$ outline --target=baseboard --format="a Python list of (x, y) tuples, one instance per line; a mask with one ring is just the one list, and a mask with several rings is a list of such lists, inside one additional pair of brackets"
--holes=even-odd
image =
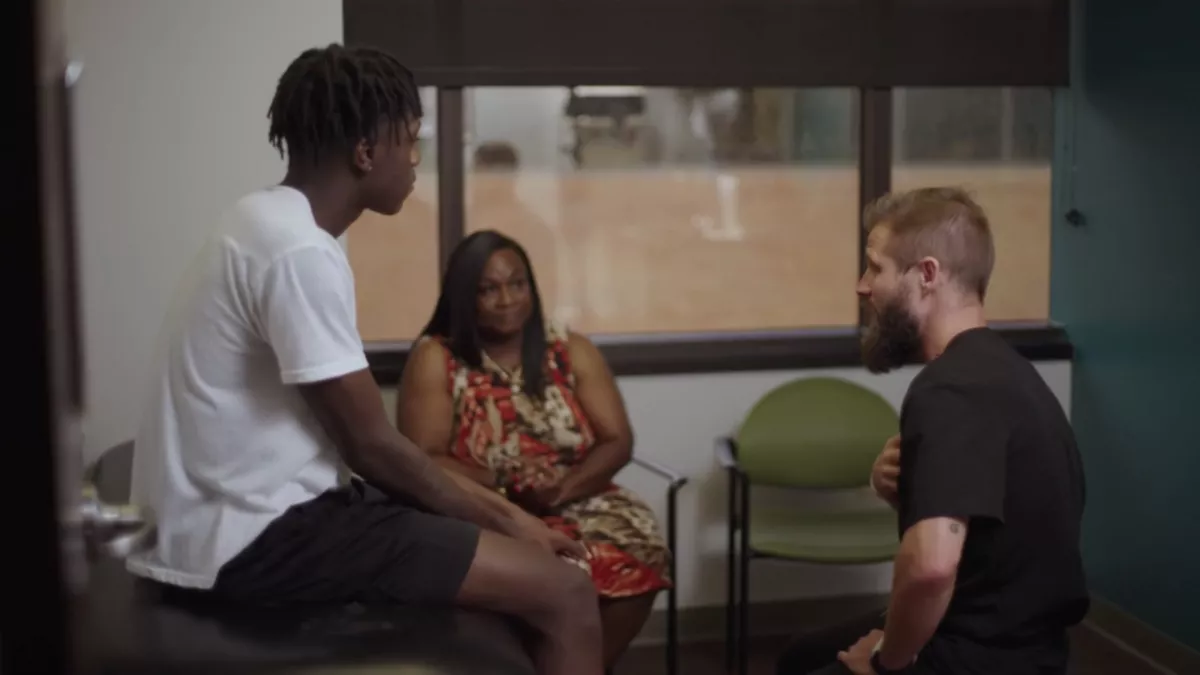
[(1200, 672), (1200, 652), (1174, 639), (1127, 612), (1111, 602), (1093, 595), (1091, 610), (1084, 622), (1088, 628), (1165, 672), (1183, 675)]
[[(754, 637), (795, 635), (859, 617), (874, 611), (882, 612), (886, 606), (887, 595), (861, 595), (837, 597), (805, 599), (752, 604), (750, 608), (749, 634)], [(705, 606), (679, 609), (679, 634), (681, 642), (724, 640), (726, 635), (726, 611), (724, 606)], [(641, 646), (665, 643), (666, 634), (666, 610), (658, 610), (652, 613), (634, 645)]]

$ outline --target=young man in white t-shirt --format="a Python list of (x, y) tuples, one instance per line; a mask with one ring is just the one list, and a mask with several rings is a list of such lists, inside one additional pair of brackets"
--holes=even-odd
[[(281, 76), (269, 113), (269, 139), (290, 160), (283, 183), (243, 197), (225, 216), (188, 271), (168, 317), (158, 368), (135, 447), (133, 486), (135, 501), (157, 514), (157, 547), (128, 561), (129, 570), (144, 577), (240, 603), (277, 606), (330, 603), (457, 603), (519, 616), (542, 634), (536, 657), (542, 674), (599, 675), (602, 661), (598, 612), (590, 577), (559, 557), (587, 556), (578, 543), (556, 533), (495, 494), (443, 471), (390, 424), (356, 329), (354, 279), (338, 239), (365, 210), (395, 215), (412, 190), (419, 156), (415, 141), (422, 111), (413, 76), (393, 57), (376, 50), (331, 46), (302, 53)], [(339, 485), (342, 463), (365, 479)]]

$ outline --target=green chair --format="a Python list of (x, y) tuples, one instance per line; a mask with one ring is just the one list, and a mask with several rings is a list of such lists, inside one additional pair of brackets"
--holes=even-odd
[(886, 507), (808, 512), (759, 508), (750, 514), (750, 490), (754, 485), (826, 491), (860, 489), (869, 485), (872, 464), (888, 438), (898, 432), (898, 417), (891, 405), (875, 392), (840, 378), (813, 377), (791, 381), (772, 390), (755, 404), (734, 436), (718, 439), (716, 457), (729, 476), (727, 642), (726, 671), (747, 674), (748, 654), (749, 563), (755, 559), (768, 558), (836, 565), (880, 563), (893, 560), (898, 544), (896, 513)]

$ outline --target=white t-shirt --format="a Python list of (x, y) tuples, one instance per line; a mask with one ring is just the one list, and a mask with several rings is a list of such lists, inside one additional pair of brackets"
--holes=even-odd
[(318, 227), (306, 197), (292, 188), (272, 187), (244, 197), (227, 214), (188, 270), (165, 323), (156, 372), (135, 443), (132, 488), (134, 502), (153, 511), (158, 531), (156, 547), (128, 558), (128, 570), (171, 585), (211, 589), (221, 566), (247, 547), (271, 522), (289, 508), (337, 486), (341, 459), (295, 385), (335, 378), (368, 367), (356, 326), (353, 276), (344, 252), (334, 237)]

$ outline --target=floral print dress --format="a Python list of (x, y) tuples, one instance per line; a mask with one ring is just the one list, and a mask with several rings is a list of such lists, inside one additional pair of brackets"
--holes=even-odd
[[(594, 433), (575, 394), (575, 383), (567, 348), (567, 331), (554, 325), (547, 328), (546, 369), (548, 376), (543, 397), (539, 402), (522, 391), (520, 371), (508, 372), (484, 353), (481, 368), (475, 370), (444, 349), (450, 390), (453, 396), (455, 415), (450, 455), (465, 463), (488, 468), (500, 476), (562, 475), (586, 458), (595, 441)], [(591, 552), (590, 571), (599, 595), (605, 598), (631, 597), (667, 588), (671, 583), (667, 576), (669, 553), (649, 507), (630, 491), (613, 484), (599, 494), (566, 505), (542, 519), (553, 528), (585, 543)]]

